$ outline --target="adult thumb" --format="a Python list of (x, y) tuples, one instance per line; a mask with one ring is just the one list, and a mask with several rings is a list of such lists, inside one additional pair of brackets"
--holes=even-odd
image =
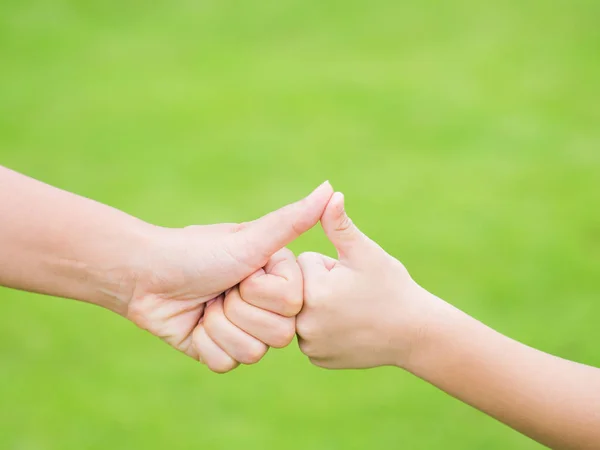
[(334, 193), (325, 210), (321, 219), (322, 226), (326, 235), (335, 247), (338, 252), (340, 261), (348, 263), (359, 263), (378, 246), (359, 230), (346, 213), (344, 195), (339, 192)]
[(319, 221), (334, 191), (329, 182), (325, 182), (313, 191), (310, 195), (299, 201), (288, 205), (251, 222), (245, 224), (235, 236), (235, 244), (237, 248), (232, 249), (233, 252), (247, 256), (246, 260), (251, 264), (261, 264), (282, 248), (316, 225)]

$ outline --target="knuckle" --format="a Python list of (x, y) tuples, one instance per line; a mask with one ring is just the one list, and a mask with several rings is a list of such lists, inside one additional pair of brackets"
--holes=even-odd
[(205, 315), (203, 322), (205, 330), (208, 335), (213, 335), (218, 329), (222, 327), (224, 317), (220, 314), (213, 312), (213, 313)]
[(307, 263), (315, 258), (318, 254), (319, 253), (313, 252), (302, 252), (297, 258), (298, 261), (303, 263)]
[(285, 247), (280, 250), (276, 253), (284, 257), (292, 259), (294, 256), (294, 252), (288, 248), (286, 247)]
[(267, 347), (262, 343), (257, 341), (257, 342), (247, 346), (241, 354), (240, 357), (240, 362), (247, 365), (255, 364), (260, 361), (267, 351)]
[(296, 289), (289, 289), (282, 293), (281, 297), (283, 310), (284, 315), (289, 316), (287, 317), (296, 316), (300, 312), (303, 306), (303, 297), (302, 292)]
[(298, 236), (302, 235), (308, 226), (309, 222), (305, 219), (301, 218), (291, 223), (291, 229), (293, 233), (293, 234)]
[(306, 305), (310, 305), (312, 307), (318, 306), (321, 303), (322, 299), (329, 297), (329, 290), (324, 284), (320, 283), (306, 283), (304, 289), (304, 297), (303, 301)]
[(223, 360), (215, 361), (210, 360), (206, 362), (206, 366), (214, 373), (223, 374), (231, 371), (237, 367), (237, 365), (234, 360), (228, 361)]
[(353, 226), (353, 222), (348, 215), (344, 213), (342, 218), (337, 227), (337, 231), (344, 232), (350, 230)]
[(240, 289), (242, 289), (246, 291), (253, 291), (259, 288), (261, 284), (260, 281), (260, 277), (256, 276), (250, 276), (242, 281), (240, 284)]
[(303, 315), (302, 315), (297, 318), (296, 323), (296, 331), (298, 335), (304, 340), (308, 340), (310, 341), (318, 337), (318, 328), (316, 325), (315, 321), (308, 317)]
[(299, 347), (302, 353), (310, 359), (314, 359), (317, 355), (316, 350), (314, 343), (310, 340), (305, 339), (301, 339), (299, 342)]
[(205, 327), (203, 322), (195, 328), (192, 333), (192, 344), (194, 347), (196, 352), (201, 356), (202, 351), (203, 347), (202, 335), (205, 331)]
[(253, 299), (262, 298), (264, 289), (264, 284), (260, 278), (261, 277), (250, 277), (240, 282), (239, 290), (241, 298), (248, 300)]
[(304, 292), (304, 297), (303, 301), (306, 306), (312, 306), (318, 303), (319, 296), (318, 293), (318, 287), (313, 284), (309, 283), (305, 283)]
[(223, 310), (225, 317), (227, 317), (231, 322), (236, 316), (237, 318), (237, 304), (236, 300), (238, 300), (232, 295), (230, 295), (225, 298), (223, 306)]
[(300, 262), (306, 262), (306, 260), (311, 252), (301, 252), (297, 257), (297, 261)]
[(287, 346), (291, 343), (294, 338), (296, 331), (295, 320), (288, 320), (281, 328), (281, 330), (269, 345), (275, 348), (283, 348)]
[(211, 314), (207, 312), (204, 316), (203, 321), (204, 328), (207, 333), (208, 334), (209, 334), (209, 330), (215, 328), (215, 319), (214, 314)]

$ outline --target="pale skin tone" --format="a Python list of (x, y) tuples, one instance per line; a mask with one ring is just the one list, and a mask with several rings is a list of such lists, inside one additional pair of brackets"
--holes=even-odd
[(600, 370), (556, 357), (526, 346), (500, 334), (428, 292), (413, 281), (404, 266), (358, 230), (345, 213), (343, 195), (335, 193), (324, 213), (322, 223), (325, 232), (338, 251), (338, 261), (316, 253), (301, 254), (298, 259), (304, 278), (304, 307), (297, 320), (300, 349), (318, 366), (331, 369), (351, 369), (381, 366), (396, 366), (408, 371), (549, 447), (559, 449), (600, 449)]
[[(290, 342), (294, 333), (294, 317), (302, 307), (302, 282), (300, 272), (286, 245), (318, 222), (333, 192), (326, 182), (306, 198), (254, 221), (241, 224), (222, 224), (171, 229), (151, 225), (115, 209), (44, 184), (0, 166), (0, 285), (12, 288), (79, 300), (105, 307), (127, 318), (192, 358), (200, 360), (217, 372), (231, 371), (239, 362), (256, 363), (266, 351), (265, 343), (281, 347)], [(227, 316), (238, 319), (241, 344), (227, 334), (224, 338), (221, 329), (231, 330), (230, 323), (220, 309), (225, 292)], [(249, 277), (240, 289), (247, 294), (248, 303), (236, 302), (237, 285)]]
[(294, 254), (287, 249), (282, 249), (273, 256), (264, 268), (260, 269), (221, 297), (211, 302), (206, 308), (203, 321), (197, 329), (200, 352), (200, 359), (213, 371), (223, 373), (236, 368), (240, 363), (251, 364), (258, 362), (266, 353), (269, 347), (282, 348), (288, 345), (296, 335), (295, 316), (302, 308), (303, 286), (302, 276)]
[[(259, 361), (270, 347), (285, 347), (298, 333), (300, 348), (316, 366), (332, 369), (355, 369), (389, 365), (402, 368), (549, 447), (564, 449), (600, 449), (600, 370), (543, 353), (501, 335), (415, 284), (404, 266), (358, 230), (345, 213), (343, 196), (325, 183), (305, 199), (252, 222), (170, 229), (153, 226), (106, 206), (51, 187), (0, 167), (0, 285), (85, 301), (117, 312), (218, 373)], [(297, 260), (285, 246), (320, 220), (325, 232), (338, 251), (338, 260), (314, 253), (303, 253)]]

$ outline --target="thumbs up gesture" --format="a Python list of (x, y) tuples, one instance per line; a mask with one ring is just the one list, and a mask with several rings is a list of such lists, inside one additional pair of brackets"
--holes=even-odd
[[(254, 221), (241, 224), (222, 224), (174, 229), (150, 227), (142, 237), (147, 244), (145, 252), (137, 257), (137, 268), (133, 277), (136, 281), (134, 290), (127, 302), (126, 317), (190, 357), (204, 361), (215, 371), (224, 372), (233, 369), (238, 362), (253, 363), (266, 352), (265, 344), (279, 346), (287, 344), (293, 335), (293, 316), (300, 310), (302, 303), (302, 285), (300, 272), (294, 257), (284, 247), (318, 222), (333, 192), (330, 184), (324, 183), (306, 198), (282, 208)], [(264, 332), (257, 331), (256, 322), (266, 324)], [(239, 293), (245, 296), (247, 303), (240, 304)], [(267, 332), (279, 330), (274, 337)], [(238, 328), (232, 328), (232, 319)]]
[(325, 233), (337, 250), (339, 256), (338, 260), (316, 253), (303, 253), (297, 258), (304, 278), (304, 306), (297, 318), (297, 331), (301, 351), (317, 366), (331, 369), (354, 368), (366, 368), (385, 365), (406, 365), (415, 344), (420, 341), (423, 331), (424, 318), (434, 302), (428, 294), (414, 282), (402, 264), (387, 253), (358, 229), (346, 214), (343, 195), (335, 192), (326, 208), (321, 221)]

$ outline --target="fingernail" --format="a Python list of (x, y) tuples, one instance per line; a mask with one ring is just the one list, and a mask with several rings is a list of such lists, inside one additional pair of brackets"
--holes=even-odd
[(344, 195), (343, 193), (339, 192), (335, 192), (332, 197), (331, 200), (331, 202), (337, 206), (341, 206), (341, 209), (343, 209), (345, 196)]
[(331, 182), (330, 184), (329, 180), (327, 180), (321, 184), (312, 192), (320, 190), (326, 187), (331, 187)]

